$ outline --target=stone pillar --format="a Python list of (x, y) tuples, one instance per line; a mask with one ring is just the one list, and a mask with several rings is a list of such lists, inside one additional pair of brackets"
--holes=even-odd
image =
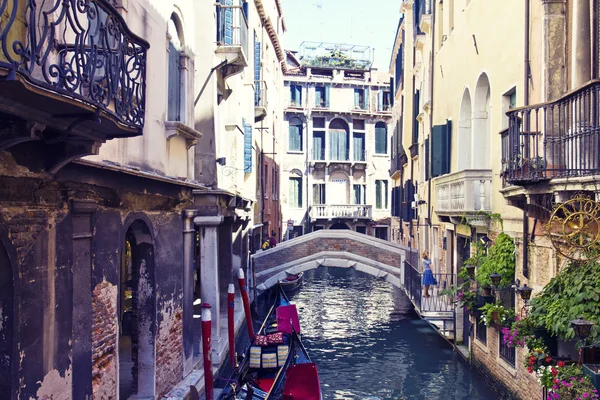
[(193, 219), (197, 214), (197, 210), (183, 210), (183, 248), (184, 252), (183, 257), (183, 348), (183, 361), (184, 377), (193, 370), (193, 354), (194, 334), (193, 317), (194, 285), (195, 264), (194, 263), (195, 237), (195, 231)]
[(571, 66), (572, 76), (571, 82), (573, 90), (581, 87), (591, 79), (591, 52), (590, 7), (590, 0), (569, 0), (574, 2), (573, 11), (572, 64)]
[(220, 315), (221, 307), (219, 291), (218, 227), (223, 221), (223, 216), (199, 216), (194, 218), (194, 223), (199, 227), (200, 241), (200, 267), (201, 289), (201, 298), (203, 303), (210, 303), (213, 312), (212, 325), (212, 334), (213, 364), (220, 364), (221, 360), (218, 349), (222, 347), (226, 340), (222, 340), (221, 323)]
[(542, 28), (542, 77), (543, 97), (542, 101), (547, 102), (555, 100), (560, 97), (566, 92), (567, 88), (566, 82), (565, 57), (566, 23), (565, 18), (565, 0), (542, 0), (543, 5)]
[[(218, 243), (218, 257), (220, 265), (218, 269), (219, 279), (219, 287), (220, 303), (225, 305), (227, 304), (228, 290), (229, 283), (236, 283), (233, 274), (233, 265), (232, 261), (233, 255), (232, 236), (233, 232), (232, 227), (233, 217), (226, 217), (224, 223), (219, 226), (218, 231), (219, 240)], [(220, 315), (224, 318), (227, 316), (227, 307), (222, 307)], [(213, 319), (219, 315), (214, 310), (213, 315)]]
[(92, 217), (97, 207), (96, 202), (89, 200), (75, 200), (72, 204), (72, 232), (73, 244), (72, 285), (73, 306), (72, 311), (72, 369), (73, 373), (72, 386), (72, 398), (92, 398), (92, 289), (91, 285), (92, 279), (92, 246), (93, 230)]

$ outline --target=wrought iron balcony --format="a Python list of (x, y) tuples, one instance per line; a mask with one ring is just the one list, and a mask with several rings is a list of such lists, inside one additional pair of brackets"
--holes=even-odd
[(255, 113), (255, 122), (263, 121), (267, 114), (267, 86), (265, 80), (258, 80), (254, 81), (255, 89), (255, 99), (254, 103)]
[(372, 205), (349, 205), (314, 205), (310, 207), (310, 218), (314, 220), (319, 219), (348, 218), (351, 219), (372, 219)]
[(492, 190), (491, 186), (492, 178), (492, 170), (465, 170), (454, 173), (444, 175), (435, 179), (436, 193), (436, 212), (438, 215), (453, 216), (473, 216), (482, 211), (491, 212), (491, 198)]
[(146, 55), (149, 44), (132, 33), (116, 9), (106, 0), (50, 0), (43, 2), (32, 0), (0, 0), (0, 119), (13, 122), (23, 120), (31, 126), (32, 119), (38, 127), (34, 135), (24, 129), (15, 129), (10, 132), (0, 131), (0, 149), (5, 149), (22, 142), (37, 139), (51, 139), (53, 143), (59, 142), (85, 131), (86, 140), (94, 141), (89, 150), (108, 139), (140, 135), (144, 126), (146, 77)]
[(600, 174), (600, 81), (596, 80), (577, 90), (572, 92), (553, 102), (515, 109), (508, 112), (509, 128), (502, 132), (502, 175), (504, 185), (516, 185), (521, 186), (555, 178), (566, 178), (590, 176)]

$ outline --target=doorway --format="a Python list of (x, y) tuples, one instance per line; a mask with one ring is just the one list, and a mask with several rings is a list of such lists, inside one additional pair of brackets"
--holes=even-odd
[(121, 399), (126, 399), (133, 395), (141, 397), (154, 397), (155, 379), (155, 359), (154, 344), (155, 332), (154, 323), (155, 319), (154, 252), (152, 239), (148, 226), (142, 220), (135, 220), (127, 231), (123, 245), (121, 260), (119, 290), (119, 394)]

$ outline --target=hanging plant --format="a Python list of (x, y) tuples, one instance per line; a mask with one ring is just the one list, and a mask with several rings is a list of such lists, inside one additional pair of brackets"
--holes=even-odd
[(600, 333), (600, 265), (597, 261), (589, 261), (584, 263), (572, 263), (565, 268), (545, 286), (541, 293), (531, 300), (531, 307), (530, 316), (537, 325), (545, 327), (551, 335), (566, 339), (573, 339), (575, 334), (570, 322), (580, 316), (597, 324), (592, 327), (590, 338), (597, 338)]
[(482, 256), (480, 260), (480, 265), (477, 270), (476, 277), (477, 282), (483, 287), (490, 287), (492, 283), (490, 278), (490, 274), (497, 273), (501, 275), (500, 287), (505, 287), (510, 285), (514, 281), (516, 263), (515, 248), (515, 242), (510, 236), (504, 233), (500, 233), (493, 244), (488, 250), (487, 255)]

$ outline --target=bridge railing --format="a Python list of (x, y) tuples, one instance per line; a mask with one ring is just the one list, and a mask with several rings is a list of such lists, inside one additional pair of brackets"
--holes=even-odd
[(422, 275), (415, 266), (411, 265), (411, 263), (405, 260), (404, 265), (404, 284), (407, 294), (419, 310), (421, 309), (422, 293)]
[(439, 294), (445, 289), (449, 287), (453, 284), (455, 279), (453, 274), (439, 273), (433, 273), (434, 277), (438, 285), (431, 285), (428, 289), (428, 293), (429, 297), (424, 297), (423, 284), (423, 277), (418, 267), (414, 266), (410, 261), (404, 261), (404, 286), (407, 294), (421, 313), (426, 312), (436, 312), (445, 313), (454, 311), (454, 305), (450, 296)]

